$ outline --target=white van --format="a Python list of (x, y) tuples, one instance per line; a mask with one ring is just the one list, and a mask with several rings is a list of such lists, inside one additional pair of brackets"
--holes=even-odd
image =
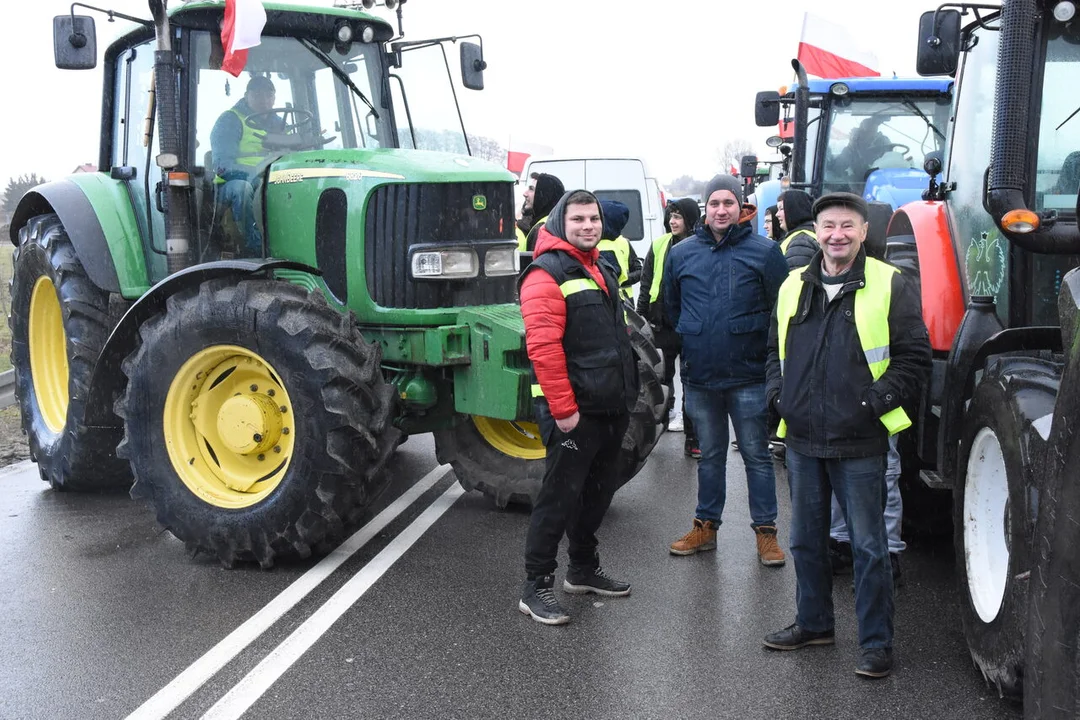
[(630, 217), (622, 233), (632, 244), (638, 256), (644, 259), (653, 239), (665, 233), (663, 225), (664, 196), (655, 179), (650, 174), (644, 161), (639, 158), (543, 157), (529, 160), (520, 177), (525, 184), (532, 173), (546, 173), (559, 178), (567, 190), (582, 188), (591, 191), (600, 199), (620, 201), (629, 207)]

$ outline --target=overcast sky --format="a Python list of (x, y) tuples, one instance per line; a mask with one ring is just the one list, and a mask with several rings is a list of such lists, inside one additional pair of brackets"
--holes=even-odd
[[(686, 173), (704, 179), (717, 171), (716, 150), (730, 140), (748, 139), (764, 157), (764, 139), (774, 132), (753, 125), (754, 93), (792, 82), (791, 59), (797, 51), (804, 9), (848, 28), (864, 47), (877, 54), (882, 74), (913, 75), (919, 15), (936, 4), (917, 0), (897, 0), (883, 5), (859, 0), (748, 0), (671, 0), (665, 3), (623, 0), (408, 0), (403, 10), (406, 39), (481, 33), (488, 66), (485, 91), (460, 93), (469, 133), (491, 136), (505, 146), (514, 140), (549, 145), (559, 154), (643, 156), (662, 183)], [(0, 181), (34, 171), (50, 179), (67, 174), (78, 164), (97, 161), (102, 71), (59, 71), (52, 62), (52, 16), (68, 12), (71, 0), (23, 3), (5, 25), (0, 57), (7, 93), (7, 132), (0, 158)], [(99, 57), (109, 41), (131, 26), (96, 16)], [(146, 0), (96, 0), (92, 4), (148, 18)], [(301, 4), (330, 5), (332, 0), (296, 0)], [(391, 17), (382, 7), (375, 13)]]

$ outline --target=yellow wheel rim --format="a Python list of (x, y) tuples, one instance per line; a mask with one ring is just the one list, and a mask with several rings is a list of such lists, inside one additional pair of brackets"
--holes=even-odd
[(544, 459), (546, 450), (541, 438), (539, 427), (534, 423), (503, 420), (480, 416), (472, 416), (472, 421), (483, 438), (495, 449), (508, 456), (529, 460)]
[(42, 275), (34, 284), (30, 302), (28, 332), (31, 373), (37, 404), (46, 425), (52, 432), (59, 433), (65, 427), (69, 403), (69, 373), (65, 333), (61, 308), (56, 289), (51, 279)]
[(295, 434), (293, 407), (277, 372), (256, 353), (238, 346), (215, 346), (197, 352), (182, 366), (173, 379), (166, 398), (163, 421), (164, 437), (174, 470), (188, 489), (206, 502), (217, 507), (236, 509), (257, 504), (269, 496), (285, 476), (294, 450)]

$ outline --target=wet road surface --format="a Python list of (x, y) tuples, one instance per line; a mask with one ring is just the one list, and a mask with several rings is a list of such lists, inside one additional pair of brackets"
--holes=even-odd
[[(477, 493), (462, 493), (449, 468), (437, 466), (430, 436), (414, 437), (401, 447), (393, 463), (394, 482), (372, 510), (373, 520), (329, 557), (280, 566), (268, 572), (254, 567), (226, 570), (207, 557), (189, 557), (181, 543), (157, 527), (150, 508), (126, 497), (55, 493), (46, 487), (31, 464), (0, 473), (0, 648), (0, 718), (442, 718), (693, 718), (1019, 718), (1019, 708), (990, 692), (967, 654), (960, 625), (951, 543), (912, 544), (904, 556), (905, 583), (896, 600), (896, 668), (892, 677), (872, 682), (854, 675), (857, 646), (850, 579), (836, 583), (837, 645), (784, 653), (763, 649), (761, 636), (794, 621), (794, 568), (766, 568), (757, 563), (740, 458), (730, 455), (728, 501), (716, 552), (673, 558), (666, 546), (689, 529), (696, 489), (693, 461), (682, 456), (682, 434), (665, 434), (641, 474), (618, 493), (600, 534), (602, 563), (613, 576), (634, 582), (630, 598), (564, 597), (574, 621), (555, 628), (534, 623), (516, 610), (527, 513), (498, 510)], [(780, 542), (786, 551), (787, 483), (779, 465)]]

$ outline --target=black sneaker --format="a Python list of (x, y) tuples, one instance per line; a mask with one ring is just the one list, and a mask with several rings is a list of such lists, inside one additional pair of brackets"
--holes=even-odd
[(833, 631), (814, 632), (803, 629), (797, 624), (792, 624), (785, 629), (766, 635), (763, 642), (766, 647), (778, 650), (794, 650), (811, 645), (831, 645), (835, 643)]
[(851, 546), (849, 542), (838, 541), (830, 538), (829, 543), (829, 557), (833, 575), (840, 575), (851, 574), (853, 571), (853, 555)]
[(533, 579), (527, 579), (524, 584), (522, 595), (518, 607), (521, 612), (530, 616), (538, 622), (550, 625), (558, 625), (570, 622), (570, 617), (559, 603), (553, 591), (554, 575), (546, 575)]
[(607, 576), (601, 568), (579, 570), (571, 567), (567, 572), (563, 587), (564, 591), (571, 594), (579, 594), (594, 593), (598, 595), (610, 597), (621, 597), (629, 595), (631, 591), (631, 587), (629, 583), (618, 581)]
[(697, 440), (688, 438), (684, 444), (684, 449), (686, 456), (695, 459), (701, 459), (701, 452)]
[(855, 670), (856, 674), (871, 678), (884, 678), (891, 673), (893, 663), (892, 648), (866, 648), (861, 650), (860, 657)]

